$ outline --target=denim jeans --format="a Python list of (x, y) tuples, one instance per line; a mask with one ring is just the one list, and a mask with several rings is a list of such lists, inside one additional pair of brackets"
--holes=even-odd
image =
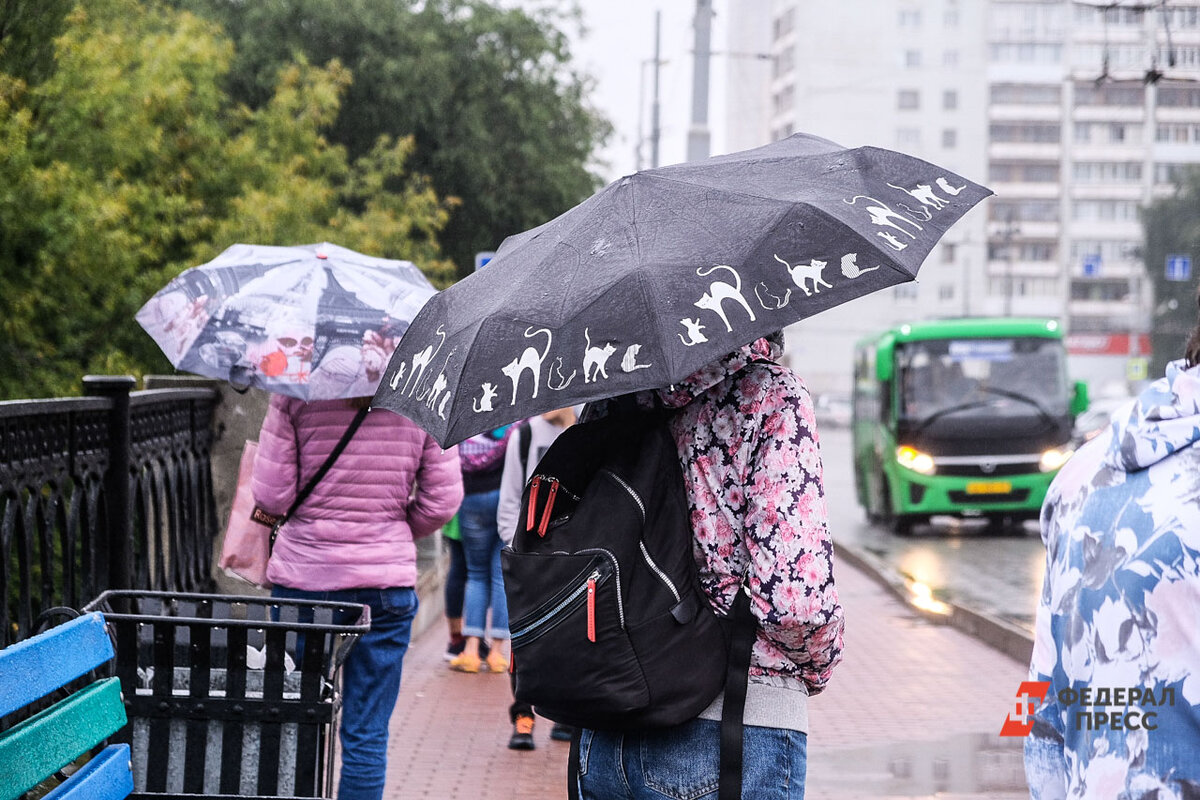
[[(412, 625), (418, 606), (417, 594), (413, 588), (351, 589), (332, 591), (309, 591), (277, 586), (271, 590), (274, 597), (359, 603), (370, 606), (371, 629), (354, 644), (342, 668), (343, 698), (340, 738), (342, 748), (338, 800), (382, 800), (387, 760), (388, 726), (400, 689), (403, 659), (410, 642)], [(354, 619), (336, 619), (337, 624), (350, 624)]]
[[(717, 720), (696, 719), (671, 728), (624, 733), (582, 729), (580, 743), (580, 798), (586, 800), (715, 800), (718, 792), (720, 724)], [(743, 797), (759, 800), (803, 800), (806, 770), (806, 735), (795, 731), (746, 725), (743, 736)]]
[[(509, 639), (509, 621), (500, 558), (502, 543), (499, 537), (496, 515), (499, 499), (499, 490), (466, 495), (459, 510), (460, 532), (467, 568), (467, 578), (464, 596), (464, 614), (463, 635)], [(489, 606), (491, 610), (491, 624), (486, 624)]]

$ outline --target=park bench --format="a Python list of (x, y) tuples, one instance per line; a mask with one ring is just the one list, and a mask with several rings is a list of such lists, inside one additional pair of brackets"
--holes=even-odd
[(96, 672), (114, 658), (114, 648), (101, 613), (92, 613), (78, 617), (0, 651), (0, 793), (0, 800), (15, 800), (34, 787), (52, 787), (43, 800), (120, 800), (134, 791), (129, 744), (111, 744), (96, 752), (96, 747), (126, 724), (126, 715), (118, 677), (94, 677)]

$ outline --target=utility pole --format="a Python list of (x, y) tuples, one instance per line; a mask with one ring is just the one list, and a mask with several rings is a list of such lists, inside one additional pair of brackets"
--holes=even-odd
[(708, 126), (708, 111), (712, 21), (714, 14), (711, 0), (697, 0), (694, 27), (693, 85), (691, 123), (688, 133), (687, 161), (697, 161), (707, 158), (710, 154), (710, 132)]
[(655, 23), (654, 72), (651, 129), (651, 167), (656, 169), (659, 165), (660, 115), (659, 89), (660, 84), (661, 50), (661, 10), (656, 10)]
[(1019, 227), (1014, 223), (1014, 211), (1009, 208), (1005, 227), (1003, 231), (1003, 240), (1005, 244), (1006, 260), (1006, 275), (1004, 283), (1004, 317), (1012, 316), (1012, 301), (1014, 274), (1015, 248), (1013, 241), (1015, 234), (1019, 232)]

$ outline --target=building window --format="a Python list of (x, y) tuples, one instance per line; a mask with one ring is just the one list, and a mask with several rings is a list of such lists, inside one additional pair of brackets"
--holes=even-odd
[(949, 128), (942, 131), (942, 147), (946, 149), (954, 149), (957, 145), (957, 133), (956, 129)]
[(1059, 179), (1060, 169), (1058, 162), (1033, 163), (1029, 162), (994, 162), (989, 165), (989, 177), (991, 181), (1025, 183), (1057, 183)]
[(959, 66), (959, 52), (956, 50), (946, 50), (943, 54), (942, 62), (944, 67), (953, 68)]
[(955, 297), (955, 286), (952, 284), (940, 284), (938, 291), (938, 299), (942, 302), (952, 301)]
[(943, 17), (943, 21), (946, 28), (957, 28), (960, 22), (958, 9), (952, 8), (945, 11)]
[(956, 110), (958, 107), (958, 91), (951, 89), (943, 91), (943, 110)]
[[(1098, 87), (1090, 83), (1076, 83), (1074, 89), (1074, 97), (1076, 106), (1139, 106), (1143, 104), (1144, 96), (1144, 89), (1140, 86), (1124, 86), (1106, 85)], [(1160, 94), (1160, 104), (1162, 95)]]
[(1158, 89), (1158, 105), (1165, 107), (1182, 107), (1195, 108), (1200, 107), (1200, 88), (1195, 88), (1172, 86), (1163, 86)]
[(1072, 208), (1072, 216), (1075, 221), (1094, 221), (1107, 222), (1111, 221), (1134, 222), (1138, 220), (1138, 203), (1134, 201), (1110, 200), (1081, 200), (1075, 202)]
[(896, 130), (896, 136), (897, 146), (902, 149), (915, 148), (920, 147), (921, 137), (920, 129), (912, 127), (901, 127)]
[(921, 66), (921, 51), (917, 50), (906, 50), (904, 53), (904, 66), (908, 68), (917, 68)]
[(901, 110), (918, 110), (920, 106), (919, 93), (917, 90), (905, 89), (900, 89), (897, 95), (897, 108)]
[(942, 243), (942, 256), (941, 261), (945, 264), (953, 264), (956, 257), (956, 243)]
[(1060, 124), (1054, 123), (1018, 122), (999, 122), (989, 125), (989, 136), (993, 142), (1008, 143), (1036, 143), (1055, 144), (1059, 143), (1061, 132)]
[(898, 15), (898, 23), (900, 27), (919, 27), (921, 24), (921, 14), (920, 10), (914, 9), (901, 9)]
[(894, 296), (896, 300), (905, 301), (915, 301), (918, 297), (918, 285), (914, 282), (908, 282), (897, 285), (894, 289)]
[(1072, 166), (1073, 178), (1080, 183), (1136, 182), (1141, 180), (1142, 174), (1142, 164), (1138, 162), (1075, 162)]
[(1061, 101), (1061, 90), (1058, 85), (1048, 84), (993, 84), (990, 88), (990, 99), (993, 104), (1001, 105), (1005, 104), (1020, 105), (1058, 105)]

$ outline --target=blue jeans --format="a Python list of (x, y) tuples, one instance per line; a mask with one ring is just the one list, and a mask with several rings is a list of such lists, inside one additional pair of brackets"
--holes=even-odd
[[(464, 596), (463, 635), (479, 637), (488, 636), (499, 639), (509, 639), (509, 621), (500, 558), (502, 543), (499, 537), (496, 516), (499, 498), (499, 490), (466, 495), (459, 510), (460, 532), (467, 568), (467, 578)], [(487, 627), (487, 614), (490, 606), (492, 623)]]
[[(720, 724), (717, 720), (696, 719), (671, 728), (623, 733), (582, 729), (580, 743), (580, 798), (586, 800), (715, 800), (718, 791)], [(802, 732), (746, 725), (743, 736), (743, 797), (759, 800), (803, 800), (805, 786), (807, 737)]]
[[(370, 606), (371, 628), (353, 646), (342, 668), (343, 698), (340, 738), (342, 748), (338, 800), (381, 800), (384, 788), (387, 760), (388, 726), (400, 689), (403, 659), (410, 642), (412, 625), (418, 606), (417, 594), (413, 588), (354, 589), (320, 592), (277, 586), (271, 590), (274, 597), (359, 603)], [(337, 624), (351, 624), (355, 619), (334, 619)]]

